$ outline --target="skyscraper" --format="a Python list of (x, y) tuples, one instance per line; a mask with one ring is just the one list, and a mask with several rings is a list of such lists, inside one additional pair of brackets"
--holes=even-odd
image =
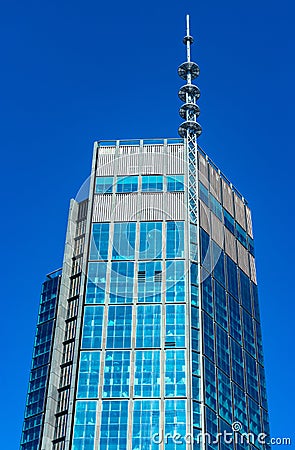
[(190, 60), (191, 35), (187, 16), (187, 32), (184, 40), (187, 50), (187, 61), (180, 65), (177, 73), (187, 82), (179, 91), (179, 97), (183, 102), (179, 112), (184, 121), (179, 128), (180, 138), (95, 142), (88, 199), (81, 201), (71, 200), (62, 271), (49, 274), (43, 284), (21, 446), (23, 450), (79, 450), (220, 449), (267, 449), (268, 420), (251, 217), (247, 202), (198, 145), (197, 140), (202, 128), (197, 124), (199, 89), (192, 82), (199, 74), (199, 66)]

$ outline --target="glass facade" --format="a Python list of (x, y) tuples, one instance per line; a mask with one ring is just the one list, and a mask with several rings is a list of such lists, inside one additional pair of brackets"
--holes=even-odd
[(32, 364), (25, 410), (25, 415), (20, 448), (23, 450), (37, 450), (41, 433), (46, 405), (46, 393), (50, 368), (51, 353), (55, 319), (56, 317), (56, 307), (61, 276), (61, 271), (59, 270), (48, 275), (42, 286), (41, 298), (40, 302), (34, 346)]
[[(196, 182), (198, 210), (196, 223), (191, 222), (191, 213), (185, 208), (189, 204), (188, 173), (183, 141), (158, 140), (99, 143), (95, 154), (97, 173), (93, 173), (93, 190), (90, 194), (88, 208), (83, 217), (79, 212), (72, 247), (79, 250), (65, 262), (71, 266), (71, 275), (64, 274), (63, 290), (65, 301), (59, 306), (64, 318), (65, 335), (61, 340), (62, 355), (57, 404), (50, 407), (55, 420), (54, 432), (46, 428), (46, 439), (52, 441), (52, 450), (65, 450), (67, 441), (72, 450), (142, 450), (186, 448), (192, 450), (227, 449), (268, 450), (268, 444), (258, 444), (258, 434), (269, 431), (260, 321), (254, 259), (253, 235), (246, 202), (200, 150), (196, 155), (199, 169)], [(54, 296), (49, 306), (40, 310), (22, 444), (24, 449), (39, 450), (37, 446), (44, 413), (44, 398), (50, 361), (54, 327), (55, 307)], [(236, 434), (251, 433), (255, 440), (248, 445), (214, 441), (224, 430), (230, 433), (234, 422), (239, 422), (240, 427)], [(53, 358), (59, 358), (57, 350)]]

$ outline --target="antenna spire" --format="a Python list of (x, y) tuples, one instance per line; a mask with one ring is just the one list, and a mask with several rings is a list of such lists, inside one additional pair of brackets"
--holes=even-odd
[(198, 87), (192, 84), (192, 80), (198, 77), (200, 72), (199, 66), (195, 63), (191, 61), (191, 45), (193, 42), (193, 38), (190, 34), (190, 19), (189, 15), (186, 15), (186, 36), (184, 37), (183, 42), (186, 46), (187, 54), (187, 61), (181, 64), (178, 69), (178, 74), (182, 79), (186, 80), (187, 84), (181, 87), (178, 94), (179, 98), (184, 102), (179, 111), (180, 116), (186, 120), (180, 126), (178, 130), (179, 135), (184, 138), (194, 137), (195, 138), (199, 137), (202, 131), (201, 127), (197, 121), (200, 111), (197, 101), (200, 96), (200, 91)]

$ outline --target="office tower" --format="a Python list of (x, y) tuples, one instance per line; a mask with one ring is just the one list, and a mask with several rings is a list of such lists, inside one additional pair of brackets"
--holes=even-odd
[(191, 37), (187, 17), (187, 33), (184, 40), (187, 50), (187, 61), (180, 65), (177, 73), (187, 82), (178, 92), (183, 104), (179, 112), (184, 121), (179, 128), (180, 138), (95, 142), (88, 199), (79, 202), (71, 200), (62, 273), (48, 275), (42, 294), (21, 449), (85, 450), (214, 449), (267, 449), (263, 433), (269, 433), (251, 217), (247, 202), (198, 145), (197, 141), (202, 129), (197, 122), (199, 90), (192, 82), (199, 74), (199, 68), (190, 58)]

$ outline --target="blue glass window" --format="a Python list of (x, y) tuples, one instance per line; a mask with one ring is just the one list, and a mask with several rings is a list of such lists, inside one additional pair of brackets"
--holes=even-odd
[(109, 223), (94, 223), (92, 229), (91, 243), (90, 250), (90, 260), (107, 260), (108, 256), (108, 252), (109, 230)]
[(210, 238), (208, 234), (201, 228), (200, 230), (201, 236), (201, 264), (209, 271), (207, 272), (211, 272), (211, 255), (210, 242)]
[(99, 448), (102, 450), (127, 450), (127, 441), (128, 409), (128, 401), (105, 401), (105, 399), (102, 403), (101, 425), (100, 430), (100, 441)]
[(77, 401), (76, 406), (73, 437), (73, 449), (93, 450), (94, 448), (95, 435), (96, 423), (96, 419), (97, 401)]
[(235, 221), (233, 217), (224, 209), (223, 210), (224, 220), (224, 224), (229, 231), (231, 231), (232, 234), (235, 234)]
[(254, 256), (255, 256), (254, 244), (254, 240), (248, 235), (247, 237), (248, 245), (248, 249), (250, 253)]
[(212, 264), (214, 272), (214, 277), (221, 285), (225, 286), (225, 272), (224, 257), (224, 253), (220, 247), (213, 241), (212, 242)]
[(103, 397), (129, 397), (130, 375), (130, 351), (106, 351), (105, 358), (104, 380), (103, 393)]
[(166, 233), (166, 258), (175, 258), (184, 256), (184, 222), (172, 222), (170, 221), (166, 223), (167, 230)]
[(229, 423), (232, 423), (232, 403), (231, 384), (230, 379), (226, 376), (219, 370), (218, 371), (218, 395), (219, 411), (219, 415)]
[(253, 433), (256, 442), (258, 438), (258, 436), (261, 432), (262, 428), (260, 417), (260, 409), (257, 403), (255, 402), (250, 398), (248, 398), (248, 405), (249, 423), (249, 427), (250, 433)]
[(160, 397), (160, 350), (147, 350), (143, 351), (137, 350), (135, 354), (135, 366), (134, 397)]
[(35, 417), (29, 419), (27, 418), (24, 422), (22, 437), (21, 442), (21, 449), (24, 450), (34, 450), (38, 447), (42, 421), (43, 416), (44, 415), (40, 414), (36, 416), (33, 416)]
[(205, 403), (213, 409), (216, 410), (216, 400), (217, 396), (216, 391), (217, 393), (216, 381), (215, 366), (206, 358), (204, 358), (205, 383)]
[(235, 338), (241, 345), (242, 342), (242, 329), (241, 324), (240, 309), (239, 305), (232, 296), (228, 295), (228, 301), (230, 316), (230, 332), (231, 336)]
[(199, 351), (200, 343), (200, 331), (198, 329), (194, 328), (192, 328), (191, 331), (192, 349), (196, 351)]
[(104, 194), (108, 194), (113, 192), (113, 177), (96, 177), (95, 193)]
[(254, 321), (256, 333), (257, 354), (257, 358), (259, 363), (263, 365), (264, 361), (263, 355), (262, 340), (261, 327), (259, 322)]
[(227, 256), (226, 258), (227, 264), (227, 284), (229, 293), (233, 295), (234, 297), (238, 298), (238, 284), (237, 271), (237, 267), (235, 263), (232, 259)]
[(32, 368), (35, 369), (35, 368), (48, 363), (49, 361), (51, 345), (52, 337), (53, 321), (49, 321), (38, 325), (37, 328), (34, 347), (33, 356), (33, 363)]
[(143, 348), (159, 348), (161, 344), (161, 305), (148, 305), (146, 306), (137, 306), (137, 314), (136, 337), (136, 347)]
[(204, 351), (205, 355), (209, 357), (213, 362), (214, 360), (214, 330), (213, 321), (211, 317), (205, 313), (203, 313), (203, 321), (204, 341)]
[(260, 315), (258, 297), (258, 290), (257, 285), (251, 282), (252, 292), (252, 296), (253, 306), (254, 316), (255, 318), (259, 323), (260, 319)]
[(191, 310), (191, 323), (192, 327), (199, 329), (199, 309), (195, 307), (192, 307)]
[(176, 260), (172, 261), (166, 261), (166, 302), (181, 302), (185, 300), (185, 282), (184, 265), (184, 261), (180, 260)]
[(201, 400), (200, 385), (200, 378), (195, 376), (193, 376), (192, 379), (192, 395), (193, 399), (200, 401)]
[(150, 262), (145, 262), (139, 263), (138, 268), (138, 302), (161, 302), (162, 278), (162, 263), (159, 261), (154, 261)]
[(236, 341), (231, 338), (230, 337), (231, 347), (231, 352), (232, 372), (232, 376), (233, 380), (237, 383), (243, 388), (244, 388), (244, 368), (243, 355), (242, 348)]
[(143, 260), (144, 259), (162, 259), (162, 222), (140, 222), (140, 238), (139, 259)]
[(239, 432), (243, 433), (247, 432), (248, 428), (247, 411), (245, 392), (241, 389), (235, 384), (233, 382), (233, 401), (234, 411), (233, 422), (237, 421), (241, 423), (243, 427)]
[(236, 236), (239, 241), (243, 246), (247, 248), (247, 234), (245, 230), (237, 223), (236, 224)]
[(181, 347), (185, 347), (185, 305), (181, 304), (182, 305), (166, 305), (166, 345), (172, 347), (170, 346)]
[(229, 350), (228, 335), (219, 325), (217, 325), (216, 323), (215, 327), (216, 335), (216, 349), (217, 363), (218, 367), (222, 369), (229, 377), (230, 375)]
[[(186, 434), (186, 401), (184, 400), (168, 399), (170, 400), (165, 400), (165, 423), (164, 434), (171, 436), (167, 441), (164, 446), (165, 450), (175, 450), (179, 449), (179, 443), (182, 444), (182, 447), (185, 447), (185, 443), (184, 438)], [(176, 434), (181, 436), (180, 439), (175, 442), (171, 437), (176, 435)]]
[(163, 191), (163, 176), (155, 175), (143, 175), (142, 178), (142, 191), (144, 192)]
[(134, 450), (138, 449), (155, 450), (159, 450), (159, 444), (152, 441), (152, 436), (159, 434), (160, 424), (160, 405), (159, 400), (134, 400), (133, 421), (132, 446)]
[(117, 183), (116, 188), (117, 193), (127, 193), (134, 192), (138, 191), (138, 176), (120, 176), (118, 177), (117, 178)]
[(261, 400), (262, 407), (266, 410), (268, 409), (267, 397), (266, 392), (266, 385), (264, 368), (262, 366), (258, 365), (259, 379), (260, 396)]
[(100, 352), (94, 351), (82, 351), (80, 356), (79, 376), (77, 398), (97, 398), (98, 396), (99, 375), (100, 365)]
[(245, 309), (246, 308), (251, 314), (252, 312), (251, 300), (250, 285), (250, 280), (246, 274), (241, 270), (239, 268), (240, 280), (240, 286), (241, 302)]
[(191, 304), (195, 306), (198, 306), (199, 304), (199, 297), (198, 299), (199, 294), (199, 290), (198, 286), (192, 284), (191, 287)]
[(184, 397), (186, 394), (186, 374), (185, 351), (183, 350), (166, 350), (165, 355), (165, 397)]
[(134, 271), (134, 262), (122, 262), (113, 262), (111, 267), (110, 288), (110, 303), (133, 303), (133, 293)]
[(199, 428), (201, 428), (201, 412), (200, 403), (199, 403), (195, 401), (193, 403), (193, 426)]
[(102, 336), (103, 319), (104, 307), (102, 306), (85, 306), (84, 311), (84, 320), (82, 342), (82, 348), (94, 348), (99, 349), (101, 348)]
[(91, 303), (105, 303), (106, 287), (106, 282), (107, 262), (91, 262), (88, 266), (88, 273), (86, 291), (86, 303), (90, 304)]
[(256, 356), (255, 340), (254, 335), (254, 331), (253, 322), (251, 316), (244, 310), (242, 310), (243, 323), (244, 341), (244, 346), (245, 348), (251, 355)]
[(217, 421), (217, 417), (216, 413), (211, 410), (207, 407), (205, 408), (206, 426), (206, 431), (209, 435), (209, 439), (211, 443), (211, 445), (207, 444), (207, 449), (205, 450), (218, 450), (218, 444), (214, 443), (215, 441), (216, 443), (216, 438), (218, 430)]
[(112, 258), (118, 260), (130, 260), (135, 259), (135, 249), (136, 227), (136, 222), (124, 222), (122, 223), (115, 223), (114, 226), (113, 244), (112, 253)]
[(204, 280), (201, 285), (202, 289), (202, 304), (203, 308), (209, 315), (213, 316), (213, 297), (212, 284), (212, 280), (210, 276), (209, 276), (204, 279)]
[(197, 226), (193, 224), (190, 224), (190, 256), (191, 260), (193, 260), (197, 261), (198, 259), (198, 235)]
[(182, 175), (169, 175), (171, 176), (167, 176), (167, 191), (173, 192), (180, 191), (184, 191), (184, 176)]
[(109, 306), (108, 311), (107, 338), (106, 344), (107, 348), (131, 348), (132, 317), (132, 306)]
[(218, 282), (214, 281), (214, 297), (215, 315), (215, 319), (219, 325), (221, 325), (224, 329), (228, 330), (228, 324), (227, 307), (226, 294), (225, 290)]
[[(228, 437), (232, 436), (232, 432), (233, 432), (232, 426), (231, 426), (223, 420), (219, 418), (219, 432), (223, 434), (221, 436)], [(233, 450), (233, 443), (230, 443), (230, 439), (227, 438), (227, 443), (225, 438), (223, 443), (223, 439), (221, 440), (219, 450)], [(239, 447), (237, 443), (235, 449), (238, 450), (244, 450), (248, 450), (248, 447), (246, 445), (241, 449)], [(232, 423), (231, 419), (229, 422)], [(231, 418), (231, 413), (230, 416)]]
[(206, 187), (200, 182), (199, 183), (199, 196), (202, 201), (209, 207), (209, 193)]
[(190, 267), (191, 269), (191, 283), (195, 285), (198, 285), (198, 265), (196, 263), (192, 263)]
[(210, 204), (210, 208), (213, 213), (218, 217), (221, 222), (223, 218), (222, 210), (222, 207), (220, 203), (216, 200), (214, 196), (210, 193), (209, 198)]
[(257, 371), (256, 362), (254, 358), (253, 358), (245, 352), (246, 369), (247, 391), (258, 403), (259, 399), (258, 388), (259, 384)]
[(197, 352), (193, 351), (192, 354), (192, 374), (196, 376), (200, 376), (200, 356)]

